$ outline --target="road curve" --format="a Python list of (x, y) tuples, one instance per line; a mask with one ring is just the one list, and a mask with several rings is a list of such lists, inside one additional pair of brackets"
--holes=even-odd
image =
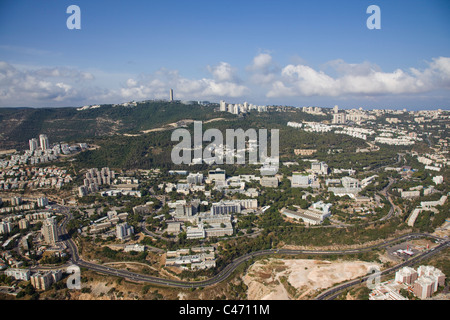
[[(71, 254), (71, 258), (70, 263), (101, 273), (109, 275), (123, 277), (133, 281), (142, 282), (158, 285), (182, 288), (198, 288), (210, 286), (221, 282), (225, 280), (242, 264), (254, 258), (270, 255), (298, 255), (302, 254), (321, 255), (335, 254), (339, 255), (350, 254), (355, 254), (369, 251), (376, 248), (385, 248), (398, 241), (427, 237), (443, 241), (444, 239), (425, 233), (409, 233), (401, 236), (389, 241), (385, 241), (380, 244), (368, 246), (363, 248), (340, 250), (304, 250), (282, 249), (270, 249), (262, 250), (243, 255), (235, 259), (218, 273), (214, 276), (208, 279), (200, 281), (186, 281), (161, 278), (113, 268), (107, 266), (85, 261), (80, 258), (76, 246), (71, 238), (67, 237), (63, 240)], [(330, 289), (331, 291), (322, 293), (318, 298), (323, 299), (328, 297), (338, 290), (342, 290), (345, 284), (338, 287)], [(431, 252), (429, 251), (394, 267), (383, 271), (384, 274), (394, 268), (399, 268), (415, 259), (423, 256)], [(71, 214), (67, 213), (66, 218), (61, 225), (61, 229), (64, 233), (66, 224), (71, 218)], [(450, 241), (447, 240), (437, 247), (432, 251), (439, 251), (448, 245)], [(354, 281), (360, 281), (359, 279)]]
[[(450, 241), (445, 241), (447, 242), (442, 243), (433, 249), (420, 254), (397, 265), (390, 268), (384, 270), (379, 273), (380, 276), (389, 274), (405, 266), (409, 266), (414, 264), (422, 260), (430, 257), (436, 254), (442, 250), (450, 246)], [(362, 283), (367, 281), (372, 275), (368, 275), (363, 277), (346, 282), (335, 287), (330, 288), (319, 294), (314, 300), (332, 300), (339, 296), (343, 290), (348, 288)]]

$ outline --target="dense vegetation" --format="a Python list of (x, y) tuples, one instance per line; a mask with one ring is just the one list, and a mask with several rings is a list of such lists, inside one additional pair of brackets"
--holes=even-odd
[(162, 126), (166, 124), (185, 119), (207, 120), (218, 116), (226, 118), (232, 115), (223, 113), (217, 114), (212, 112), (213, 106), (202, 106), (197, 104), (187, 105), (176, 102), (154, 101), (150, 102), (140, 103), (135, 107), (126, 107), (110, 105), (103, 105), (99, 108), (79, 111), (75, 108), (0, 108), (0, 148), (27, 148), (29, 139), (37, 137), (41, 134), (47, 134), (51, 143), (76, 140), (107, 136), (117, 133), (133, 133)]

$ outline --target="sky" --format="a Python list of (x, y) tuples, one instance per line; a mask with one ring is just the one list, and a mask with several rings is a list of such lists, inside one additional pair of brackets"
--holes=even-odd
[[(169, 90), (173, 87), (175, 99), (238, 103), (247, 102), (259, 105), (278, 105), (352, 108), (431, 109), (450, 109), (450, 0), (318, 0), (312, 1), (290, 0), (222, 0), (164, 0), (93, 1), (89, 0), (0, 0), (0, 107), (63, 107), (169, 98)], [(66, 21), (72, 22), (73, 12), (66, 11), (71, 4), (80, 8), (80, 29), (69, 29)], [(366, 12), (370, 5), (378, 5), (380, 29), (369, 29), (366, 21), (372, 22), (374, 11)]]

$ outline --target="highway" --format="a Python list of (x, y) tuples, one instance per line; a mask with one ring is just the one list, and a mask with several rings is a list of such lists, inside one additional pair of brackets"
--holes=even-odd
[[(333, 254), (337, 255), (354, 254), (365, 252), (378, 248), (385, 248), (398, 242), (403, 241), (426, 237), (432, 238), (441, 242), (438, 246), (431, 250), (422, 253), (406, 261), (386, 270), (382, 271), (382, 274), (387, 274), (402, 267), (433, 255), (450, 245), (450, 240), (440, 238), (426, 233), (410, 233), (382, 243), (365, 247), (364, 248), (341, 250), (304, 250), (282, 249), (272, 249), (262, 250), (243, 255), (235, 259), (217, 274), (211, 278), (200, 281), (185, 281), (160, 278), (136, 273), (125, 270), (121, 270), (106, 266), (85, 261), (79, 257), (77, 247), (71, 238), (63, 236), (63, 241), (66, 245), (71, 255), (71, 260), (65, 266), (73, 264), (104, 274), (121, 277), (134, 281), (172, 287), (185, 288), (200, 288), (214, 285), (227, 279), (240, 265), (257, 257), (272, 255), (299, 255), (303, 254), (314, 255), (326, 255)], [(367, 280), (369, 275), (360, 279), (353, 280), (335, 287), (329, 289), (319, 295), (316, 299), (331, 299), (339, 294), (344, 289)], [(64, 213), (66, 216), (60, 227), (62, 234), (68, 235), (65, 228), (72, 215), (67, 209)]]
[[(422, 260), (430, 257), (436, 254), (442, 250), (450, 246), (450, 241), (447, 241), (440, 244), (436, 247), (431, 250), (424, 252), (397, 265), (393, 267), (380, 271), (380, 276), (389, 274), (396, 271), (401, 268), (405, 266), (410, 266)], [(314, 300), (332, 300), (339, 296), (343, 290), (362, 283), (367, 281), (371, 275), (368, 275), (361, 278), (355, 279), (339, 285), (335, 287), (330, 288), (318, 295)]]

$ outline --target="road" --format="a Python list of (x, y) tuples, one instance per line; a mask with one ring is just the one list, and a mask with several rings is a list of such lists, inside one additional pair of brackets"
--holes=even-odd
[[(393, 267), (380, 271), (379, 275), (386, 275), (396, 271), (401, 268), (406, 266), (410, 266), (417, 263), (438, 253), (442, 250), (450, 246), (450, 240), (440, 244), (436, 247), (431, 250), (422, 253), (408, 260)], [(339, 296), (343, 290), (347, 289), (353, 286), (355, 286), (367, 281), (372, 275), (368, 275), (361, 278), (355, 279), (331, 288), (323, 292), (316, 297), (315, 300), (332, 300)]]
[[(217, 274), (211, 278), (205, 280), (193, 282), (160, 278), (136, 273), (125, 270), (121, 270), (98, 264), (82, 260), (79, 256), (77, 248), (75, 244), (71, 238), (67, 236), (62, 238), (71, 255), (71, 259), (65, 266), (73, 264), (104, 274), (126, 278), (133, 281), (142, 282), (158, 285), (182, 288), (200, 288), (215, 285), (227, 279), (240, 265), (257, 257), (272, 255), (298, 255), (302, 254), (315, 255), (325, 255), (334, 254), (338, 255), (362, 253), (377, 248), (385, 248), (397, 242), (426, 237), (433, 238), (442, 242), (439, 246), (429, 251), (423, 253), (405, 262), (383, 271), (383, 273), (388, 273), (403, 266), (419, 259), (438, 252), (446, 247), (450, 244), (450, 240), (423, 233), (406, 234), (389, 241), (385, 241), (380, 244), (368, 246), (363, 248), (342, 250), (304, 250), (282, 249), (272, 249), (262, 250), (243, 255), (235, 259)], [(317, 298), (324, 299), (334, 295), (338, 292), (357, 283), (362, 281), (358, 279), (328, 290), (322, 294)], [(61, 225), (60, 229), (63, 234), (67, 234), (65, 227), (72, 217), (71, 213), (67, 210), (65, 213), (66, 216)]]

